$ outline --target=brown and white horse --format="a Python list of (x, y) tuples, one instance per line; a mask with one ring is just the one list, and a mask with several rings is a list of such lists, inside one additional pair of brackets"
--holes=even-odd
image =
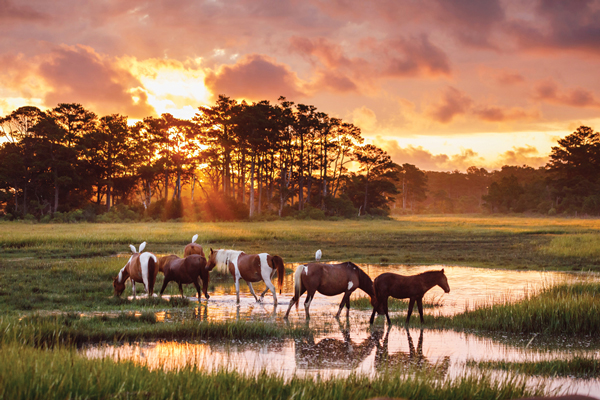
[(142, 283), (149, 296), (152, 296), (154, 292), (154, 287), (158, 270), (156, 266), (157, 258), (154, 254), (147, 252), (141, 253), (146, 245), (146, 241), (139, 245), (139, 253), (134, 246), (130, 244), (130, 248), (133, 254), (125, 265), (120, 271), (118, 275), (113, 280), (114, 294), (119, 297), (124, 290), (127, 279), (131, 279), (132, 287), (132, 292), (134, 299), (136, 296), (136, 282)]
[[(277, 300), (275, 288), (271, 280), (276, 271), (278, 275), (278, 284), (281, 292), (285, 270), (283, 260), (279, 255), (272, 256), (267, 253), (255, 254), (247, 254), (242, 251), (221, 249), (215, 250), (211, 249), (210, 255), (208, 259), (207, 267), (210, 271), (216, 266), (218, 271), (225, 274), (228, 272), (234, 277), (236, 290), (237, 302), (240, 303), (239, 286), (239, 280), (244, 279), (247, 283), (252, 294), (257, 302), (262, 301), (267, 290), (271, 290), (274, 298), (274, 305), (277, 305)], [(252, 286), (252, 282), (258, 282), (263, 280), (268, 288), (261, 295), (259, 300), (256, 295)]]
[(195, 243), (198, 237), (198, 234), (195, 234), (192, 239), (191, 243), (190, 243), (185, 247), (184, 252), (184, 257), (186, 257), (193, 254), (198, 254), (202, 256), (203, 257), (205, 257), (205, 254), (201, 245)]
[(347, 317), (349, 313), (350, 304), (349, 299), (351, 295), (356, 289), (360, 288), (372, 298), (374, 297), (373, 282), (369, 276), (356, 265), (351, 262), (337, 264), (310, 263), (306, 265), (301, 265), (297, 267), (294, 278), (294, 296), (290, 302), (289, 307), (283, 319), (287, 319), (290, 311), (294, 304), (298, 304), (300, 296), (307, 291), (307, 296), (304, 305), (307, 320), (310, 318), (309, 312), (309, 308), (315, 293), (318, 292), (327, 296), (332, 296), (344, 293), (336, 318), (338, 319), (345, 304), (347, 308)]
[[(164, 273), (164, 281), (160, 293), (161, 297), (169, 282), (174, 281), (178, 283), (181, 295), (183, 298), (183, 291), (182, 284), (193, 284), (197, 291), (197, 296), (200, 301), (202, 291), (208, 301), (210, 296), (207, 293), (209, 278), (209, 271), (206, 267), (207, 263), (205, 257), (198, 254), (193, 254), (181, 259), (175, 255), (170, 255), (159, 258), (157, 264), (159, 271)], [(203, 286), (201, 291), (198, 280), (202, 280)]]

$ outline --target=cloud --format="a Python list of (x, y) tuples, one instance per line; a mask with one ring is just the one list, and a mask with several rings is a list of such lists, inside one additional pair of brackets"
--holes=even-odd
[(537, 110), (531, 111), (524, 110), (520, 108), (508, 108), (496, 106), (478, 106), (473, 111), (474, 115), (481, 120), (487, 122), (504, 122), (522, 120), (534, 120), (540, 118), (541, 114)]
[(225, 94), (234, 98), (242, 98), (254, 100), (276, 99), (280, 96), (294, 99), (305, 95), (303, 83), (287, 65), (278, 63), (269, 57), (262, 55), (254, 54), (243, 57), (238, 63), (231, 65), (223, 65), (215, 71), (208, 72), (205, 81), (206, 85), (214, 95)]
[(546, 165), (548, 161), (548, 156), (543, 156), (539, 155), (539, 151), (535, 147), (528, 145), (521, 147), (513, 147), (513, 149), (500, 154), (496, 163), (496, 167), (500, 167), (506, 165), (527, 165), (535, 168)]
[(352, 123), (360, 128), (364, 131), (373, 131), (377, 126), (377, 117), (374, 111), (364, 106), (356, 109), (352, 113)]
[(473, 100), (465, 93), (453, 87), (447, 87), (444, 91), (441, 99), (436, 104), (432, 104), (427, 111), (426, 114), (438, 122), (445, 124), (449, 123), (457, 116), (462, 115), (467, 113), (473, 104)]
[[(93, 109), (100, 114), (120, 113), (133, 118), (141, 118), (154, 114), (154, 110), (147, 102), (147, 97), (138, 80), (133, 77), (131, 73), (117, 67), (113, 61), (96, 53), (93, 49), (83, 46), (59, 46), (50, 54), (48, 58), (39, 64), (38, 73), (49, 88), (43, 97), (46, 105), (53, 106), (59, 103), (81, 103), (87, 108)], [(137, 98), (136, 102), (133, 97)]]
[(3, 23), (17, 23), (27, 21), (42, 21), (47, 19), (46, 15), (35, 8), (28, 5), (19, 4), (15, 4), (15, 2), (10, 0), (0, 0), (0, 21)]
[(537, 85), (534, 95), (533, 94), (534, 99), (551, 103), (573, 107), (585, 107), (600, 108), (600, 100), (596, 98), (595, 94), (589, 90), (582, 88), (563, 89), (559, 88), (558, 84), (552, 80), (547, 80)]
[(378, 136), (374, 141), (375, 144), (383, 149), (389, 154), (393, 161), (400, 165), (406, 163), (412, 164), (423, 170), (447, 171), (460, 170), (466, 170), (468, 167), (476, 165), (483, 165), (484, 161), (476, 152), (470, 149), (462, 149), (461, 153), (452, 155), (440, 154), (434, 154), (420, 146), (414, 146), (410, 145), (401, 148), (396, 140), (387, 140)]
[(386, 55), (384, 72), (387, 76), (396, 77), (404, 77), (425, 76), (434, 77), (442, 75), (446, 76), (450, 75), (451, 70), (449, 60), (446, 54), (438, 47), (432, 44), (427, 35), (423, 34), (418, 37), (412, 37), (408, 39), (402, 38), (394, 39), (386, 41), (383, 45), (386, 50), (378, 49)]

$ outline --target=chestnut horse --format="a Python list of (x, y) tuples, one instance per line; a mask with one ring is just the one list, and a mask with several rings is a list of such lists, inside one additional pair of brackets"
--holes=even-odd
[[(164, 273), (164, 281), (160, 293), (161, 297), (169, 282), (174, 281), (178, 283), (181, 296), (184, 298), (182, 284), (193, 284), (197, 291), (197, 296), (200, 301), (202, 291), (208, 301), (210, 296), (207, 293), (209, 278), (209, 274), (210, 270), (206, 268), (207, 263), (205, 257), (198, 254), (193, 254), (181, 259), (175, 255), (170, 255), (159, 258), (157, 263), (159, 271)], [(203, 286), (201, 291), (198, 280), (202, 280)]]
[(147, 252), (141, 253), (146, 245), (146, 241), (139, 245), (139, 253), (134, 246), (130, 244), (130, 248), (133, 253), (126, 265), (122, 268), (117, 276), (113, 279), (114, 295), (119, 296), (124, 292), (126, 280), (130, 277), (132, 285), (132, 292), (134, 299), (136, 296), (136, 282), (143, 283), (145, 289), (149, 296), (152, 296), (154, 292), (154, 287), (158, 270), (156, 267), (157, 258), (154, 254)]
[[(252, 294), (257, 302), (262, 301), (267, 290), (270, 289), (274, 297), (274, 305), (277, 305), (277, 300), (275, 288), (271, 281), (276, 271), (277, 273), (280, 292), (283, 285), (284, 272), (284, 265), (283, 260), (279, 255), (272, 256), (266, 253), (256, 254), (247, 254), (242, 251), (218, 249), (213, 251), (212, 247), (208, 260), (207, 267), (210, 270), (216, 266), (218, 271), (225, 274), (228, 272), (234, 277), (236, 290), (237, 302), (240, 303), (239, 288), (239, 278), (244, 279), (247, 283)], [(263, 280), (268, 288), (261, 294), (260, 301), (253, 291), (252, 282), (258, 282)]]
[(191, 243), (190, 243), (185, 247), (184, 252), (184, 257), (186, 257), (192, 254), (198, 254), (202, 256), (203, 257), (205, 257), (205, 254), (201, 245), (195, 243), (196, 239), (197, 240), (198, 236), (199, 235), (195, 234), (192, 239)]
[(424, 323), (422, 299), (425, 293), (432, 288), (437, 285), (443, 289), (445, 293), (450, 293), (450, 288), (443, 269), (439, 271), (428, 271), (415, 275), (409, 276), (405, 276), (393, 273), (384, 273), (375, 278), (374, 283), (374, 288), (375, 296), (372, 296), (371, 301), (373, 308), (373, 312), (370, 319), (370, 324), (373, 324), (376, 313), (385, 315), (389, 324), (391, 323), (388, 311), (388, 299), (390, 296), (398, 299), (409, 298), (408, 312), (406, 322), (408, 325), (412, 313), (415, 301), (418, 307), (421, 323)]
[(341, 293), (345, 293), (336, 316), (338, 319), (345, 304), (348, 318), (350, 305), (349, 299), (351, 295), (356, 289), (360, 288), (372, 298), (374, 297), (373, 282), (369, 276), (356, 265), (351, 262), (336, 264), (310, 263), (306, 265), (301, 265), (297, 267), (294, 278), (294, 296), (290, 302), (289, 307), (283, 319), (287, 319), (290, 311), (293, 305), (298, 304), (300, 296), (307, 291), (307, 296), (304, 305), (307, 320), (310, 318), (309, 312), (309, 308), (316, 291), (327, 296), (333, 296)]

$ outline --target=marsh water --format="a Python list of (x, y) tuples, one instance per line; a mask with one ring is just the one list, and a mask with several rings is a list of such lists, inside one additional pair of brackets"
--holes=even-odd
[[(297, 339), (258, 341), (152, 342), (115, 345), (109, 344), (90, 345), (81, 350), (90, 358), (109, 357), (121, 360), (132, 360), (153, 369), (175, 370), (187, 367), (198, 367), (208, 370), (226, 368), (251, 373), (263, 370), (288, 377), (307, 375), (323, 378), (358, 373), (373, 376), (392, 368), (428, 370), (438, 375), (441, 379), (458, 377), (470, 373), (480, 374), (481, 370), (468, 366), (467, 361), (532, 361), (569, 359), (577, 355), (599, 358), (600, 354), (600, 342), (597, 338), (577, 339), (562, 337), (541, 339), (533, 335), (512, 336), (504, 335), (489, 336), (446, 330), (420, 329), (416, 318), (407, 330), (402, 324), (388, 328), (380, 315), (373, 328), (369, 327), (370, 310), (351, 309), (349, 318), (334, 319), (342, 296), (327, 297), (317, 294), (310, 307), (311, 319), (305, 322), (302, 296), (300, 309), (293, 308), (289, 318), (294, 323), (307, 323), (315, 332), (313, 336)], [(435, 304), (434, 308), (426, 307), (424, 313), (451, 315), (479, 305), (508, 301), (515, 301), (546, 286), (583, 279), (599, 279), (594, 275), (546, 272), (494, 270), (447, 266), (390, 266), (360, 265), (372, 277), (389, 271), (407, 275), (434, 269), (445, 269), (452, 292), (446, 294), (437, 286), (425, 295), (424, 304)], [(158, 321), (174, 321), (190, 318), (213, 321), (234, 320), (272, 320), (281, 323), (292, 296), (293, 274), (287, 273), (282, 294), (278, 296), (279, 306), (274, 308), (272, 296), (268, 292), (263, 303), (256, 303), (245, 284), (241, 283), (242, 293), (240, 306), (235, 303), (235, 290), (231, 283), (217, 284), (208, 301), (202, 299), (193, 311), (166, 311), (157, 313)], [(546, 378), (521, 377), (533, 385), (542, 384), (561, 393), (578, 393), (600, 397), (600, 381), (597, 376), (589, 379), (565, 378)], [(506, 376), (503, 372), (491, 371), (491, 375), (500, 379)], [(263, 290), (264, 284), (254, 285), (257, 292)], [(365, 295), (358, 289), (353, 297)], [(405, 310), (389, 313), (406, 315)]]

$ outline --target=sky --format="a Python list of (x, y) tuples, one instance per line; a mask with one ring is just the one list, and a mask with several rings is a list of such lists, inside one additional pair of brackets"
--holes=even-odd
[(600, 131), (600, 0), (508, 0), (328, 0), (154, 0), (0, 0), (0, 117), (23, 105), (34, 105), (46, 110), (60, 103), (80, 103), (100, 116), (117, 113), (128, 116), (133, 121), (167, 112), (181, 118), (192, 118), (200, 105), (213, 105), (219, 93), (247, 102), (269, 100), (274, 104), (281, 95), (296, 103), (315, 105), (318, 110), (360, 126), (366, 141), (384, 148), (396, 163), (411, 163), (424, 170), (465, 171), (470, 165), (495, 170), (504, 165), (544, 166), (556, 141), (584, 125)]

